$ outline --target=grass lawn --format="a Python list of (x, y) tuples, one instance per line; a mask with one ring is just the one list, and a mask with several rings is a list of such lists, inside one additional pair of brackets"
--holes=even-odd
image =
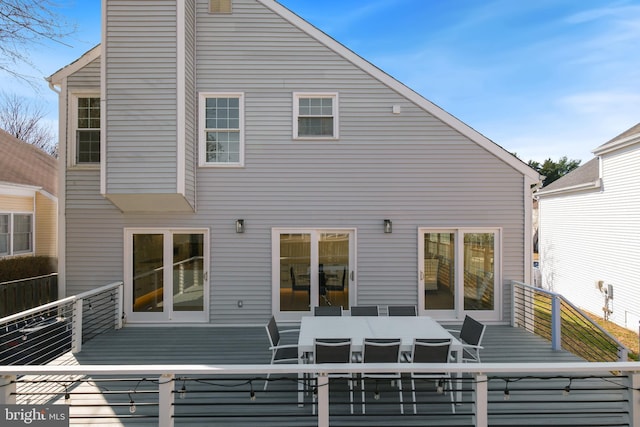
[(616, 338), (627, 347), (630, 349), (630, 358), (634, 360), (638, 360), (639, 348), (639, 340), (638, 333), (626, 328), (620, 326), (612, 322), (603, 320), (602, 318), (594, 314), (585, 311), (585, 313), (589, 315), (589, 317)]

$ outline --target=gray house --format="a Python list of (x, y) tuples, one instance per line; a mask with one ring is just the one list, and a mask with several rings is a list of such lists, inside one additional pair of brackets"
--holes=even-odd
[(509, 283), (513, 280), (531, 282), (531, 185), (538, 182), (538, 174), (499, 146), (388, 75), (273, 0), (109, 0), (103, 1), (103, 38), (101, 44), (48, 78), (60, 95), (61, 153), (64, 181), (61, 187), (60, 278), (67, 296), (122, 279), (125, 284), (125, 311), (129, 323), (201, 323), (217, 325), (262, 324), (272, 313), (281, 321), (297, 321), (317, 305), (367, 305), (414, 304), (422, 315), (455, 322), (469, 313), (487, 322), (506, 322), (511, 315)]

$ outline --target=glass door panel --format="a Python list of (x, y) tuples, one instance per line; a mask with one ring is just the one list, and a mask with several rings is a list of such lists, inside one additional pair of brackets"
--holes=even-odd
[(143, 229), (127, 229), (126, 233), (125, 278), (125, 310), (129, 320), (133, 322), (164, 322), (173, 321), (206, 322), (208, 318), (208, 282), (207, 278), (208, 234), (206, 230), (201, 231), (160, 229), (151, 230)]
[(350, 233), (320, 233), (318, 244), (318, 252), (319, 290), (320, 296), (319, 305), (337, 305), (342, 306), (344, 310), (350, 310), (349, 299), (349, 269)]
[(421, 285), (424, 287), (424, 310), (455, 310), (456, 293), (455, 234), (451, 232), (432, 232), (423, 234), (423, 253), (422, 266), (420, 274)]
[(204, 280), (203, 251), (204, 247), (202, 234), (173, 234), (173, 311), (176, 312), (186, 311), (191, 312), (200, 312), (204, 310)]
[(279, 272), (280, 281), (279, 285), (280, 303), (280, 311), (308, 311), (311, 304), (310, 298), (311, 280), (311, 234), (305, 233), (286, 233), (279, 236), (280, 259)]
[(133, 284), (132, 289), (133, 295), (133, 312), (162, 312), (164, 305), (164, 238), (163, 234), (133, 234)]
[(495, 268), (494, 262), (495, 238), (495, 233), (464, 233), (464, 310), (494, 310), (495, 306), (495, 288), (494, 284)]

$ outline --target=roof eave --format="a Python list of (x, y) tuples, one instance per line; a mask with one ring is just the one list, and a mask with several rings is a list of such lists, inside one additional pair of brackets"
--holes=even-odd
[(61, 84), (64, 79), (70, 75), (78, 71), (96, 59), (100, 57), (101, 53), (101, 44), (99, 44), (85, 53), (79, 58), (73, 62), (65, 66), (54, 73), (50, 76), (44, 79), (53, 85)]

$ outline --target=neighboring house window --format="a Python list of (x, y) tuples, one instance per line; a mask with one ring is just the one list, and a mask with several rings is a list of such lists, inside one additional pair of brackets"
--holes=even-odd
[(244, 94), (208, 93), (200, 95), (200, 124), (201, 128), (200, 137), (200, 165), (233, 166), (242, 166), (244, 161)]
[(0, 256), (9, 254), (9, 236), (10, 238), (9, 231), (9, 214), (0, 214)]
[(33, 214), (15, 214), (0, 214), (0, 255), (10, 255), (33, 252)]
[(299, 139), (338, 139), (338, 95), (334, 93), (332, 94), (314, 94), (294, 93), (294, 138)]
[(77, 107), (75, 155), (75, 160), (76, 164), (94, 164), (100, 162), (100, 98), (96, 96), (79, 96), (77, 99)]

